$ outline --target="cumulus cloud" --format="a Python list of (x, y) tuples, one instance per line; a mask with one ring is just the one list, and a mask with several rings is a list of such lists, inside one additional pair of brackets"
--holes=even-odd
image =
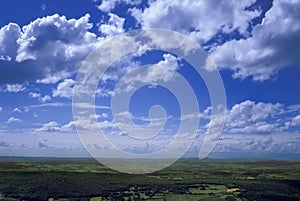
[(81, 63), (94, 47), (95, 43), (97, 39), (96, 35), (88, 31), (93, 26), (89, 21), (90, 15), (88, 14), (78, 19), (67, 19), (66, 16), (55, 15), (39, 18), (33, 21), (29, 24), (21, 28), (16, 24), (11, 23), (1, 28), (0, 33), (0, 84), (19, 84), (28, 81), (37, 81), (44, 83), (52, 83), (56, 82), (67, 75), (77, 70)]
[(109, 17), (110, 17), (107, 24), (100, 24), (99, 27), (99, 31), (104, 34), (108, 36), (113, 36), (120, 33), (123, 33), (124, 31), (123, 27), (124, 25), (125, 18), (122, 18), (115, 14), (111, 13), (108, 13)]
[[(282, 132), (287, 130), (290, 128), (285, 124), (290, 124), (289, 117), (287, 117), (291, 115), (287, 107), (280, 103), (273, 104), (273, 103), (256, 102), (249, 100), (239, 103), (235, 104), (232, 108), (227, 109), (225, 125), (224, 124), (223, 132), (225, 135), (232, 134), (270, 134)], [(211, 109), (209, 106), (204, 112), (200, 114), (201, 118), (209, 121), (211, 113)], [(205, 128), (201, 128), (202, 131), (210, 127), (210, 122), (204, 126)]]
[(142, 83), (155, 84), (159, 82), (166, 82), (170, 81), (175, 78), (176, 74), (176, 70), (179, 69), (180, 66), (178, 62), (180, 59), (170, 54), (164, 54), (163, 56), (163, 60), (162, 60), (155, 64), (144, 72), (136, 71), (140, 73), (137, 73), (133, 71), (132, 72), (134, 73), (125, 75), (122, 80), (124, 82), (124, 86), (121, 87), (125, 87), (124, 91), (130, 91), (136, 88), (136, 84), (138, 83)]
[(293, 118), (291, 122), (291, 126), (299, 126), (300, 124), (300, 115), (297, 115), (297, 116)]
[(222, 45), (223, 46), (216, 47), (212, 54), (214, 61), (220, 67), (227, 68), (234, 71), (233, 77), (243, 79), (249, 76), (252, 76), (254, 80), (263, 81), (270, 78), (283, 68), (293, 66), (299, 67), (300, 59), (300, 48), (298, 44), (300, 43), (300, 27), (299, 23), (300, 18), (299, 14), (300, 4), (299, 0), (292, 1), (286, 0), (280, 1), (273, 1), (273, 6), (266, 14), (261, 24), (256, 25), (253, 29), (251, 36), (245, 39), (235, 40), (229, 41)]
[[(115, 126), (114, 123), (106, 120), (103, 120), (108, 117), (106, 113), (102, 113), (99, 115), (90, 115), (88, 118), (80, 117), (73, 121), (73, 120), (65, 124), (61, 124), (55, 121), (51, 121), (42, 125), (41, 127), (34, 130), (35, 133), (49, 133), (53, 132), (64, 133), (76, 133), (75, 124), (78, 128), (82, 129), (97, 130), (100, 128), (104, 128), (113, 127)], [(102, 121), (97, 122), (101, 117)]]
[(121, 3), (123, 3), (129, 5), (137, 5), (141, 3), (141, 0), (102, 0), (101, 4), (98, 7), (98, 9), (104, 12), (111, 12), (115, 7), (117, 5)]
[(33, 92), (30, 92), (29, 95), (31, 98), (35, 98), (39, 100), (40, 102), (44, 103), (51, 100), (51, 97), (48, 95), (42, 96), (41, 94)]
[(178, 59), (174, 56), (170, 54), (164, 54), (163, 56), (163, 60), (160, 61), (151, 68), (151, 70), (147, 71), (147, 73), (143, 75), (138, 75), (141, 77), (135, 77), (134, 80), (137, 81), (145, 82), (146, 83), (155, 82), (159, 80), (164, 80), (162, 81), (166, 82), (170, 80), (175, 76), (175, 72), (173, 72), (179, 68), (178, 61)]
[(114, 91), (110, 89), (104, 88), (100, 88), (96, 90), (96, 93), (97, 97), (110, 97), (114, 95)]
[(17, 24), (13, 23), (9, 23), (9, 24), (5, 26), (0, 29), (0, 60), (4, 61), (8, 61), (13, 60), (16, 58), (18, 45), (17, 41), (19, 37), (20, 39), (21, 33), (21, 29)]
[(114, 0), (111, 1), (107, 0), (103, 0), (102, 2), (98, 7), (98, 9), (104, 12), (109, 12), (114, 8), (116, 3), (118, 2)]
[(14, 117), (10, 117), (7, 121), (6, 123), (10, 124), (11, 123), (20, 123), (23, 121), (21, 119)]
[(136, 8), (130, 9), (130, 12), (143, 27), (152, 28), (163, 28), (181, 32), (190, 36), (200, 42), (205, 42), (211, 39), (215, 35), (220, 32), (227, 33), (237, 31), (241, 34), (248, 35), (247, 29), (251, 20), (260, 15), (259, 10), (250, 10), (246, 8), (251, 6), (256, 0), (249, 0), (243, 1), (237, 4), (236, 1), (231, 0), (229, 1), (221, 1), (217, 0), (205, 1), (183, 0), (179, 1), (167, 0), (162, 1), (151, 1), (146, 9), (138, 9)]
[(57, 89), (53, 91), (53, 97), (60, 97), (71, 98), (73, 93), (73, 89), (75, 82), (74, 80), (70, 79), (65, 79), (64, 81), (58, 84)]
[(30, 97), (35, 98), (40, 98), (41, 96), (42, 95), (37, 93), (31, 92), (29, 94)]
[(66, 124), (61, 126), (60, 130), (64, 132), (68, 132), (75, 131), (75, 121), (70, 121), (70, 122)]
[(56, 132), (60, 132), (64, 133), (71, 132), (75, 132), (75, 123), (74, 121), (70, 121), (69, 123), (62, 125), (55, 121), (50, 121), (50, 122), (43, 124), (43, 126), (34, 130), (35, 133), (43, 133), (48, 132), (46, 133)]
[(20, 84), (7, 84), (6, 86), (6, 90), (4, 91), (16, 93), (24, 91), (26, 88), (24, 85)]
[(104, 129), (110, 127), (115, 127), (115, 124), (112, 122), (106, 120), (98, 121), (99, 118), (104, 118), (101, 113), (101, 115), (93, 114), (92, 114), (87, 117), (83, 116), (77, 116), (75, 121), (72, 122), (72, 124), (81, 130), (89, 130), (98, 131), (100, 127), (101, 128)]
[(276, 122), (275, 117), (284, 112), (283, 105), (278, 103), (276, 104), (259, 102), (258, 104), (253, 101), (248, 100), (241, 103), (234, 105), (227, 113), (227, 117), (224, 132), (233, 133), (238, 133), (240, 134), (245, 133), (249, 134), (258, 133), (271, 133), (277, 131), (281, 125), (280, 122)]
[(42, 97), (41, 96), (40, 101), (43, 103), (51, 100), (51, 97), (48, 95), (46, 95)]
[[(139, 23), (144, 27), (164, 28), (180, 32), (189, 36), (199, 43), (208, 47), (214, 61), (218, 67), (225, 69), (229, 69), (233, 71), (233, 77), (243, 79), (250, 76), (257, 81), (263, 81), (271, 78), (282, 69), (291, 66), (299, 66), (300, 60), (300, 49), (298, 44), (300, 40), (300, 30), (298, 10), (300, 9), (300, 0), (291, 1), (287, 0), (279, 1), (273, 1), (273, 6), (268, 10), (264, 17), (259, 7), (253, 6), (258, 0), (248, 0), (238, 3), (232, 0), (228, 1), (197, 1), (189, 0), (177, 1), (167, 0), (165, 1), (151, 1), (148, 7), (144, 9), (133, 8), (129, 10)], [(262, 24), (254, 22), (259, 17), (263, 17)]]
[(52, 132), (59, 131), (60, 129), (59, 124), (55, 121), (50, 121), (50, 122), (43, 124), (44, 125), (40, 128), (34, 130), (34, 132)]

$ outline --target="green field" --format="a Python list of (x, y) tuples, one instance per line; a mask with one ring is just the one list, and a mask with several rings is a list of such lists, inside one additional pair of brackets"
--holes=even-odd
[(135, 175), (120, 173), (109, 169), (101, 165), (92, 159), (65, 159), (43, 158), (0, 158), (0, 200), (30, 200), (73, 201), (84, 200), (88, 201), (111, 200), (124, 200), (181, 201), (194, 201), (203, 200), (207, 201), (218, 200), (234, 201), (249, 200), (274, 200), (283, 201), (288, 200), (295, 201), (300, 200), (300, 161), (268, 160), (236, 161), (238, 160), (210, 160), (184, 159), (180, 160), (168, 168), (161, 171), (149, 174), (139, 175)]

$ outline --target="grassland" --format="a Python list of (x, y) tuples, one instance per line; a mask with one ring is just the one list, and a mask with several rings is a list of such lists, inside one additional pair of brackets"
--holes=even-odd
[(239, 161), (219, 160), (210, 160), (184, 159), (180, 160), (168, 168), (161, 171), (149, 174), (139, 175), (134, 175), (121, 173), (111, 170), (91, 159), (65, 159), (43, 158), (0, 158), (0, 200), (35, 200), (68, 201), (131, 200), (174, 201), (180, 200), (184, 201), (213, 200), (239, 201), (244, 200), (278, 200), (282, 201), (289, 200), (294, 201), (300, 200), (300, 161), (266, 160)]

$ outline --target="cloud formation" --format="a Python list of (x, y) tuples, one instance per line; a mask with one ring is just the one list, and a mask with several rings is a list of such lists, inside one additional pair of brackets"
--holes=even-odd
[(69, 132), (76, 133), (75, 126), (75, 125), (74, 121), (70, 121), (69, 123), (62, 125), (61, 125), (55, 121), (50, 121), (50, 122), (43, 124), (42, 127), (38, 128), (34, 130), (34, 133), (45, 133), (62, 132), (64, 133)]
[(55, 121), (50, 121), (50, 122), (43, 124), (44, 125), (40, 128), (33, 130), (38, 133), (39, 132), (52, 132), (59, 131), (60, 129), (58, 123)]
[(277, 131), (277, 133), (282, 125), (284, 123), (276, 120), (280, 119), (279, 115), (284, 113), (284, 106), (278, 102), (277, 104), (267, 103), (260, 102), (256, 103), (253, 101), (248, 100), (235, 105), (227, 112), (226, 121), (224, 131), (226, 133), (250, 134), (269, 133), (273, 133)]
[(27, 81), (34, 81), (38, 80), (43, 83), (54, 83), (67, 75), (76, 71), (86, 56), (93, 48), (97, 39), (96, 34), (87, 31), (93, 27), (89, 21), (90, 15), (88, 14), (78, 19), (68, 19), (55, 13), (54, 15), (36, 19), (29, 24), (21, 28), (17, 24), (11, 23), (1, 28), (0, 33), (0, 85), (5, 83), (10, 84), (23, 83)]
[(62, 82), (58, 84), (57, 89), (53, 91), (53, 97), (59, 97), (70, 98), (72, 97), (73, 89), (75, 82), (74, 80), (70, 79), (66, 79), (62, 81)]
[[(187, 0), (177, 1), (167, 0), (165, 1), (150, 1), (148, 7), (144, 9), (133, 8), (129, 10), (143, 28), (164, 28), (180, 32), (190, 37), (201, 44), (209, 47), (213, 59), (219, 68), (225, 69), (229, 69), (233, 71), (233, 78), (238, 78), (242, 79), (249, 77), (256, 81), (262, 81), (270, 79), (278, 73), (281, 69), (292, 66), (299, 67), (300, 59), (300, 48), (298, 44), (300, 43), (300, 29), (298, 12), (300, 8), (300, 0), (291, 1), (287, 0), (279, 1), (273, 1), (273, 5), (263, 17), (259, 7), (252, 7), (258, 0), (248, 0), (237, 3), (234, 1), (220, 1), (216, 0), (210, 1), (199, 1)], [(262, 16), (263, 18), (262, 23), (253, 22)]]
[(220, 46), (215, 48), (212, 54), (214, 61), (219, 67), (231, 69), (234, 72), (233, 77), (243, 79), (249, 76), (252, 76), (254, 80), (261, 81), (269, 79), (285, 67), (299, 67), (300, 61), (300, 46), (298, 45), (300, 42), (300, 27), (299, 23), (300, 18), (299, 14), (300, 6), (300, 0), (291, 1), (287, 0), (283, 0), (281, 1), (273, 1), (273, 6), (267, 13), (261, 24), (254, 27), (250, 37), (238, 40), (231, 40)]
[(48, 95), (42, 96), (41, 94), (33, 92), (30, 92), (29, 95), (31, 98), (37, 98), (40, 102), (44, 103), (51, 100), (51, 97)]
[(256, 157), (263, 153), (295, 153), (299, 154), (300, 147), (298, 141), (299, 143), (299, 136), (294, 134), (285, 133), (284, 135), (257, 135), (255, 134), (250, 136), (248, 135), (241, 135), (231, 134), (225, 135), (220, 138), (218, 143), (213, 152), (221, 152), (225, 153), (228, 152), (234, 155), (239, 155), (238, 158), (242, 156), (238, 154), (249, 153), (253, 153), (252, 157)]
[(125, 31), (123, 27), (124, 25), (125, 18), (122, 18), (115, 14), (111, 13), (108, 13), (109, 17), (110, 17), (106, 25), (105, 23), (99, 25), (99, 31), (107, 36), (113, 36), (117, 34), (123, 33)]
[(19, 45), (17, 42), (17, 40), (21, 37), (22, 31), (21, 33), (21, 29), (17, 24), (13, 23), (9, 23), (9, 24), (5, 26), (0, 29), (0, 60), (7, 61), (15, 60), (17, 54), (17, 50)]
[(7, 121), (6, 123), (8, 124), (13, 123), (20, 123), (24, 122), (20, 119), (15, 117), (10, 117)]
[(37, 144), (38, 148), (47, 148), (48, 146), (48, 139), (47, 138), (43, 138), (38, 141), (38, 146)]
[(137, 5), (141, 3), (143, 1), (139, 0), (102, 0), (101, 4), (97, 8), (103, 12), (111, 12), (117, 5), (121, 3), (129, 5)]
[(167, 0), (162, 1), (149, 1), (149, 7), (142, 9), (135, 9), (137, 8), (129, 9), (131, 13), (142, 26), (146, 28), (163, 28), (181, 32), (190, 36), (196, 40), (202, 43), (209, 40), (219, 32), (228, 33), (235, 31), (235, 30), (244, 35), (248, 34), (247, 28), (252, 19), (259, 16), (260, 12), (257, 10), (250, 10), (246, 8), (250, 7), (256, 0), (248, 0), (237, 3), (233, 0), (227, 1), (221, 1), (217, 0), (205, 1), (183, 0), (179, 1)]
[(180, 66), (178, 62), (180, 59), (170, 54), (163, 54), (163, 60), (162, 60), (157, 63), (152, 65), (151, 68), (147, 69), (145, 72), (141, 73), (133, 73), (132, 75), (128, 75), (124, 76), (123, 83), (124, 81), (124, 86), (123, 86), (125, 91), (130, 91), (137, 88), (136, 87), (137, 83), (153, 84), (161, 82), (167, 82), (173, 79), (176, 75), (176, 70), (178, 70)]
[(21, 113), (22, 111), (18, 108), (17, 107), (13, 109), (13, 112)]
[(20, 84), (7, 84), (6, 87), (5, 91), (7, 92), (11, 92), (16, 93), (24, 91), (26, 88), (24, 85)]
[(299, 126), (300, 124), (300, 115), (297, 115), (297, 116), (293, 118), (291, 122), (291, 126)]

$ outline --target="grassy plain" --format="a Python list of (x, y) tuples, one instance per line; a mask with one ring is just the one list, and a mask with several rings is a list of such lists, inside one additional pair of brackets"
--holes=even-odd
[(246, 161), (230, 160), (211, 160), (181, 159), (168, 168), (154, 173), (141, 175), (136, 175), (121, 173), (109, 169), (92, 159), (69, 159), (47, 158), (0, 158), (0, 200), (5, 201), (22, 200), (77, 201), (122, 200), (181, 201), (194, 201), (203, 200), (207, 201), (218, 200), (232, 201), (251, 200), (263, 200), (261, 201), (274, 200), (283, 201), (288, 200), (295, 201), (300, 200), (300, 161), (274, 160), (250, 160)]

